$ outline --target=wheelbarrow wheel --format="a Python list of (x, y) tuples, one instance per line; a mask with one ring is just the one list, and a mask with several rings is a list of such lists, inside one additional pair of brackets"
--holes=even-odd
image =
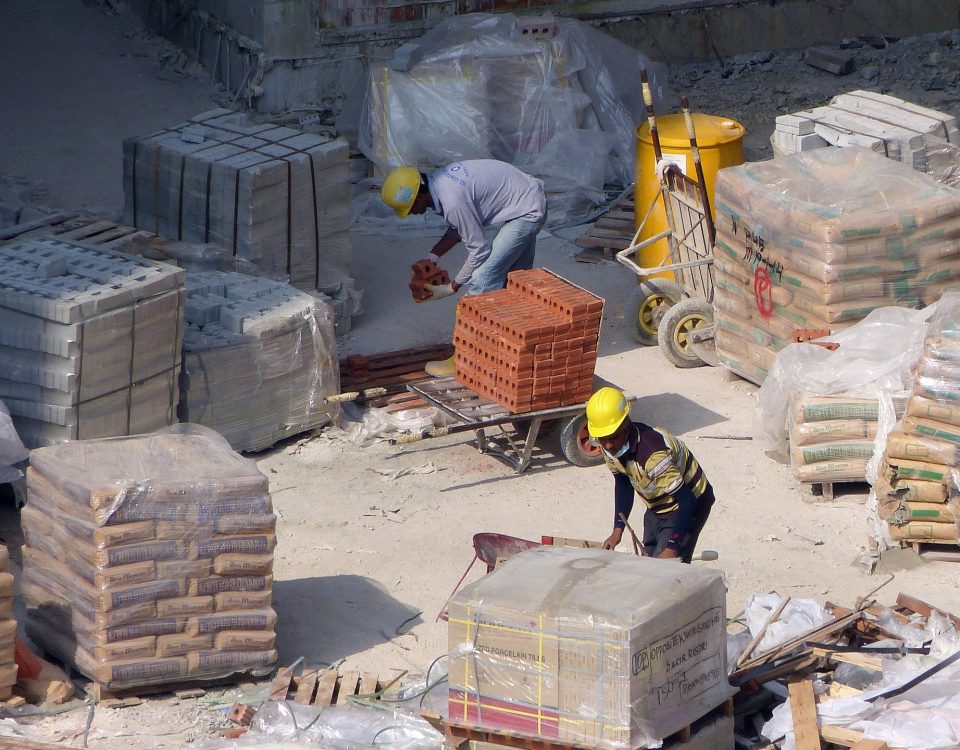
[(680, 368), (690, 368), (702, 366), (706, 364), (694, 351), (688, 336), (696, 328), (713, 322), (713, 314), (712, 307), (705, 299), (690, 298), (682, 300), (670, 308), (661, 320), (658, 332), (658, 340), (661, 352), (671, 363)]
[(585, 413), (580, 413), (574, 416), (563, 420), (559, 434), (561, 453), (568, 462), (579, 467), (588, 467), (601, 464), (603, 460), (599, 447), (591, 445), (590, 441)]
[(638, 284), (631, 294), (626, 306), (625, 318), (630, 333), (637, 342), (645, 346), (653, 346), (658, 344), (658, 327), (667, 310), (682, 299), (682, 289), (677, 283), (664, 279), (649, 279)]

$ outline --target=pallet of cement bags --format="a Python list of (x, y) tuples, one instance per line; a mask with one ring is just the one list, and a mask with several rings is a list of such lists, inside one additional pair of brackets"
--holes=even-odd
[(253, 262), (266, 275), (285, 278), (298, 289), (313, 290), (348, 276), (350, 260), (349, 219), (349, 151), (347, 143), (285, 127), (254, 122), (249, 116), (220, 108), (197, 115), (188, 121), (140, 139), (124, 141), (124, 223), (174, 240), (216, 244), (229, 250), (234, 256)]
[(714, 249), (715, 312), (718, 354), (725, 367), (758, 384), (763, 382), (777, 352), (790, 343), (794, 327), (843, 329), (881, 306), (921, 307), (931, 303), (960, 279), (960, 192), (902, 165), (860, 149), (826, 149), (723, 170), (718, 174), (716, 198), (716, 243)]
[(180, 421), (199, 423), (220, 432), (237, 451), (261, 451), (282, 439), (323, 425), (335, 418), (337, 406), (325, 403), (324, 398), (339, 391), (332, 309), (315, 297), (272, 280), (235, 273), (187, 272), (186, 328), (179, 408)]
[(899, 542), (932, 542), (957, 544), (960, 509), (956, 496), (960, 465), (960, 293), (952, 292), (944, 295), (928, 327), (913, 389), (901, 425), (888, 435), (875, 487), (879, 519), (886, 521), (890, 539)]
[(0, 247), (0, 260), (5, 270), (0, 282), (0, 397), (9, 408), (17, 431), (26, 446), (31, 448), (69, 440), (115, 436), (154, 430), (174, 423), (183, 328), (184, 270), (107, 250), (50, 238), (16, 240)]
[(27, 611), (27, 633), (40, 647), (93, 680), (96, 693), (155, 691), (164, 686), (221, 679), (239, 673), (264, 674), (276, 663), (275, 636), (276, 614), (271, 606), (276, 521), (267, 479), (251, 460), (240, 457), (218, 434), (197, 425), (183, 425), (159, 434), (76, 442), (34, 450), (27, 478), (28, 502), (21, 514), (25, 539), (21, 588)]

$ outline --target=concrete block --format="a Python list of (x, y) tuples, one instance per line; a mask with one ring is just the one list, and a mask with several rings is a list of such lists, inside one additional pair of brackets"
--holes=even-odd
[(821, 48), (810, 48), (804, 52), (804, 62), (811, 66), (836, 75), (846, 75), (854, 70), (854, 55), (846, 51)]

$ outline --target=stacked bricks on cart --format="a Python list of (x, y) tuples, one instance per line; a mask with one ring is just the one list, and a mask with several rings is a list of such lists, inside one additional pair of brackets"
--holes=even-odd
[(218, 431), (238, 451), (262, 450), (282, 439), (326, 424), (333, 418), (335, 407), (326, 404), (323, 398), (338, 392), (332, 312), (328, 306), (311, 296), (282, 283), (237, 273), (190, 271), (187, 276), (186, 328), (178, 413), (181, 421), (202, 424)]
[(27, 633), (40, 647), (89, 677), (104, 691), (121, 691), (226, 677), (236, 673), (268, 670), (275, 662), (275, 614), (271, 604), (275, 519), (267, 480), (252, 461), (242, 458), (217, 434), (200, 426), (191, 430), (97, 441), (79, 441), (33, 451), (27, 477), (28, 503), (21, 513), (24, 532), (22, 592), (27, 608)]
[[(687, 566), (666, 566), (644, 557), (605, 554), (602, 550), (546, 546), (518, 553), (482, 579), (461, 589), (448, 604), (448, 721), (494, 731), (519, 734), (573, 746), (616, 749), (658, 747), (666, 737), (691, 725), (725, 702), (733, 692), (726, 679), (725, 587), (719, 571)], [(726, 739), (709, 747), (733, 748), (732, 718), (725, 725)]]
[(858, 90), (836, 96), (825, 106), (778, 116), (771, 141), (778, 156), (833, 146), (865, 148), (905, 164), (916, 170), (933, 176), (944, 174), (954, 166), (956, 150), (950, 146), (960, 144), (960, 131), (954, 116), (914, 104), (892, 96), (870, 91)]
[(516, 413), (570, 405), (586, 401), (592, 392), (603, 300), (543, 268), (509, 273), (507, 287), (503, 290), (463, 298), (459, 309), (454, 336), (456, 351), (456, 380)]
[(10, 571), (10, 560), (7, 546), (0, 545), (0, 701), (5, 701), (10, 699), (12, 695), (12, 688), (16, 684), (18, 668), (15, 662), (15, 651), (17, 624), (13, 617), (14, 578)]
[(788, 422), (791, 462), (795, 477), (802, 483), (864, 482), (866, 475), (866, 465), (873, 453), (874, 439), (877, 433), (879, 409), (879, 400), (833, 395), (821, 396), (804, 393), (792, 394)]
[(409, 286), (415, 302), (419, 303), (429, 299), (433, 296), (428, 286), (450, 284), (451, 280), (446, 270), (439, 268), (435, 261), (431, 259), (418, 261), (412, 265), (412, 274)]
[(347, 143), (280, 126), (254, 123), (248, 116), (222, 109), (199, 114), (190, 120), (144, 138), (124, 142), (125, 223), (176, 240), (216, 244), (253, 263), (266, 275), (285, 275), (293, 286), (305, 290), (321, 288), (349, 277), (350, 250), (349, 229), (349, 151)]
[(18, 433), (26, 446), (32, 448), (70, 440), (145, 433), (176, 422), (177, 389), (183, 332), (184, 270), (114, 252), (52, 239), (24, 239), (0, 246), (0, 262), (5, 270), (0, 278), (0, 396), (11, 412)]
[(890, 433), (875, 486), (880, 518), (887, 521), (890, 535), (894, 540), (958, 542), (958, 505), (957, 498), (960, 462), (960, 293), (946, 293), (928, 327), (912, 395), (908, 401), (901, 428)]
[(714, 249), (716, 347), (723, 366), (756, 383), (763, 383), (777, 352), (790, 343), (795, 327), (836, 329), (848, 326), (879, 307), (892, 305), (917, 308), (933, 302), (960, 279), (960, 192), (898, 163), (861, 149), (824, 149), (720, 171), (716, 194), (716, 243)]

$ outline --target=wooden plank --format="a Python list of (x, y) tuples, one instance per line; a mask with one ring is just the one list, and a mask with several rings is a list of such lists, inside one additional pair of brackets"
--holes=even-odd
[(0, 241), (8, 240), (28, 233), (38, 229), (50, 227), (51, 226), (73, 218), (77, 215), (75, 212), (59, 212), (48, 216), (42, 217), (32, 221), (0, 229)]
[(312, 704), (323, 707), (327, 707), (333, 705), (333, 698), (336, 687), (338, 674), (336, 670), (330, 669), (320, 673), (316, 689), (315, 697)]
[(316, 690), (319, 674), (317, 670), (305, 670), (300, 678), (295, 698), (295, 703), (308, 704), (312, 702), (314, 691)]
[(852, 750), (888, 750), (888, 746), (885, 741), (873, 739), (862, 739), (852, 746)]
[(70, 240), (81, 241), (107, 230), (116, 228), (117, 225), (113, 222), (105, 221), (99, 221), (63, 233), (58, 236), (58, 239), (69, 241)]
[(355, 695), (360, 676), (359, 672), (355, 671), (350, 671), (343, 674), (340, 679), (339, 684), (339, 688), (336, 699), (336, 706), (348, 705), (348, 697)]
[(870, 655), (868, 649), (863, 652), (839, 652), (824, 648), (814, 647), (811, 651), (819, 657), (831, 659), (836, 662), (841, 662), (850, 664), (873, 671), (883, 672), (882, 658), (878, 656)]
[(848, 747), (852, 747), (863, 739), (863, 733), (859, 731), (843, 727), (828, 725), (824, 725), (820, 727), (820, 733), (823, 739), (831, 743)]
[(575, 244), (584, 247), (609, 247), (621, 250), (625, 249), (631, 245), (632, 237), (608, 238), (598, 238), (587, 236), (580, 236), (575, 239)]
[(937, 607), (929, 604), (917, 598), (901, 592), (897, 597), (896, 604), (901, 607), (905, 607), (925, 617), (929, 617), (933, 610), (935, 609), (952, 621), (954, 625), (960, 628), (960, 618), (953, 614)]
[(289, 666), (278, 671), (271, 685), (271, 700), (286, 700), (290, 687), (295, 667)]
[(360, 677), (360, 681), (358, 693), (360, 695), (371, 696), (377, 692), (378, 686), (378, 677), (376, 673), (363, 672)]
[(813, 684), (810, 679), (791, 681), (788, 687), (793, 726), (797, 750), (821, 750), (822, 746), (817, 715)]

